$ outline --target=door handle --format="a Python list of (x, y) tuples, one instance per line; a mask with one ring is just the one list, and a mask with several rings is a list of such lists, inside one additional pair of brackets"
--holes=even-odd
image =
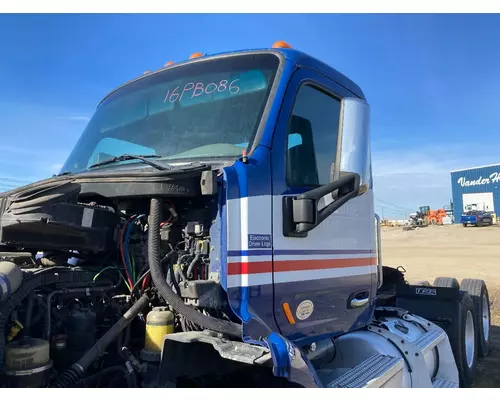
[(369, 302), (369, 298), (357, 299), (355, 298), (350, 301), (350, 306), (353, 308), (357, 308), (364, 307)]

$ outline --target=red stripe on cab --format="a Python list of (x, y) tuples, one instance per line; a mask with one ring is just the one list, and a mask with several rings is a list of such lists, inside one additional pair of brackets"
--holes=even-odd
[[(286, 272), (297, 271), (318, 270), (338, 268), (345, 268), (375, 265), (377, 262), (375, 257), (364, 257), (362, 258), (330, 259), (300, 260), (274, 261), (274, 272)], [(257, 261), (255, 262), (234, 262), (228, 263), (228, 275), (252, 274), (265, 273), (273, 273), (273, 262), (269, 261)]]

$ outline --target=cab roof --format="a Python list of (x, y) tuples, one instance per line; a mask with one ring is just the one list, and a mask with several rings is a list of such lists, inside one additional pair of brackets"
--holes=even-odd
[(353, 81), (346, 76), (322, 61), (303, 52), (295, 49), (287, 48), (281, 49), (266, 49), (269, 50), (276, 50), (283, 54), (287, 59), (294, 62), (297, 66), (310, 68), (330, 78), (353, 93), (356, 96), (364, 100), (365, 100), (364, 94), (359, 86)]
[(263, 48), (261, 49), (250, 49), (224, 52), (196, 57), (196, 58), (176, 63), (172, 63), (169, 65), (153, 71), (144, 73), (142, 76), (135, 78), (119, 86), (106, 95), (101, 101), (101, 103), (112, 94), (121, 88), (144, 78), (171, 68), (176, 68), (183, 65), (223, 57), (240, 54), (271, 53), (283, 56), (288, 62), (292, 62), (298, 66), (312, 69), (323, 75), (328, 77), (347, 89), (361, 99), (366, 100), (364, 94), (359, 86), (346, 76), (327, 64), (301, 51), (291, 48)]

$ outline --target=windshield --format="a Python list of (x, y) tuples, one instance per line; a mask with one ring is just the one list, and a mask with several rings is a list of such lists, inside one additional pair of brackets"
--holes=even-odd
[(166, 70), (144, 78), (118, 89), (101, 103), (63, 167), (62, 172), (80, 172), (86, 170), (90, 165), (125, 154), (162, 156), (157, 160), (180, 161), (191, 161), (205, 159), (237, 158), (249, 147), (258, 128), (279, 64), (279, 59), (273, 54), (250, 54), (217, 58)]

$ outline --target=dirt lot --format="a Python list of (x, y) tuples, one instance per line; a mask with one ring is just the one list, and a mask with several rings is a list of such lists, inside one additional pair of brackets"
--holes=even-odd
[(500, 225), (479, 228), (471, 227), (465, 228), (460, 225), (451, 226), (432, 226), (411, 231), (404, 231), (400, 228), (383, 228), (382, 235), (382, 251), (384, 264), (394, 267), (402, 265), (406, 270), (405, 275), (408, 281), (423, 280), (429, 280), (431, 284), (436, 276), (456, 277), (459, 281), (464, 278), (481, 278), (487, 283), (492, 309), (492, 348), (489, 356), (485, 359), (480, 361), (478, 375), (476, 381), (476, 387), (493, 387), (500, 388)]

